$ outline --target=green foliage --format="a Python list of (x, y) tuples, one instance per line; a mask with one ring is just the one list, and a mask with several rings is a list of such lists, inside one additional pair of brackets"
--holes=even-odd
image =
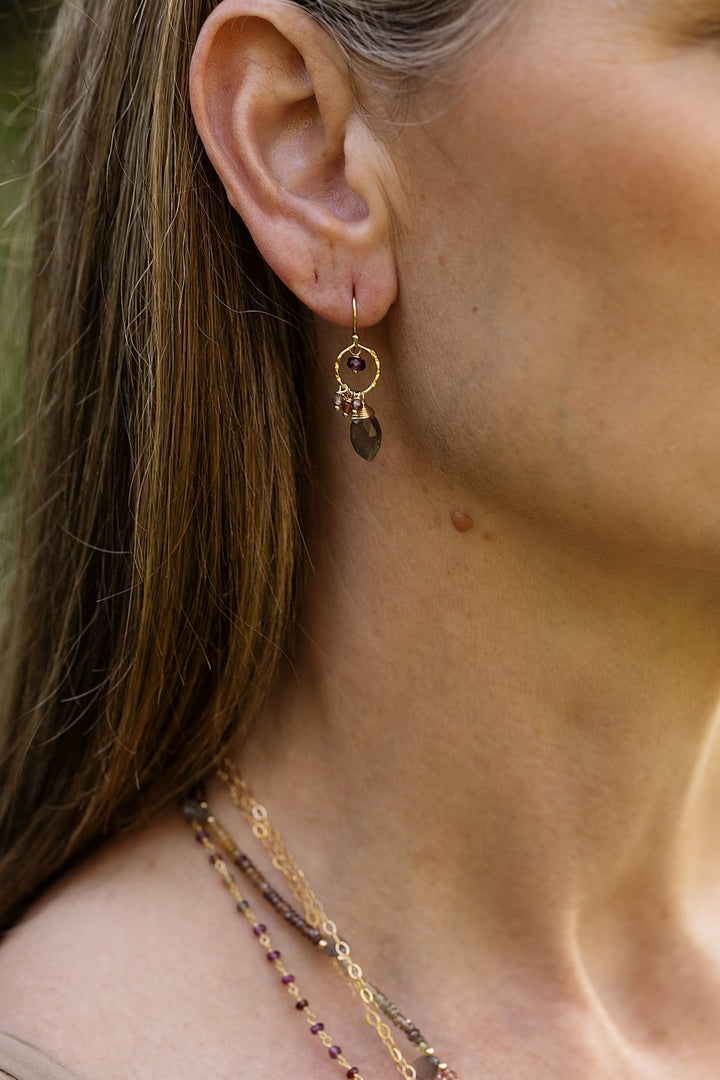
[[(10, 548), (11, 493), (19, 462), (18, 442), (20, 431), (22, 348), (29, 247), (29, 226), (23, 212), (26, 195), (28, 137), (30, 124), (33, 75), (39, 44), (38, 28), (25, 10), (22, 19), (17, 15), (13, 24), (15, 32), (0, 33), (0, 580), (2, 578)], [(0, 29), (9, 30), (9, 14), (16, 5), (4, 3), (0, 11)], [(4, 590), (0, 583), (0, 600)]]
[(48, 24), (57, 5), (57, 0), (0, 0), (0, 41), (5, 43), (12, 39), (25, 36), (34, 29)]

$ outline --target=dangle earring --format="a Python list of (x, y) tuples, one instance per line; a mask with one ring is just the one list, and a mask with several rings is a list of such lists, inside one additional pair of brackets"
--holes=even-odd
[[(381, 428), (374, 411), (365, 401), (366, 395), (375, 388), (380, 378), (381, 362), (378, 356), (372, 349), (360, 344), (357, 329), (357, 303), (354, 293), (352, 300), (353, 314), (353, 326), (352, 343), (338, 355), (335, 364), (335, 372), (339, 387), (334, 398), (335, 409), (350, 420), (350, 440), (355, 451), (367, 461), (372, 461), (380, 449), (382, 434)], [(350, 373), (358, 375), (367, 369), (367, 356), (375, 366), (375, 375), (370, 385), (364, 390), (353, 390), (344, 380), (340, 367), (345, 362)]]

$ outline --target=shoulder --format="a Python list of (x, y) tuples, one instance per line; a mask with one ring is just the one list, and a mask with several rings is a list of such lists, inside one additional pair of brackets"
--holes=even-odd
[[(72, 1071), (95, 1080), (127, 1080), (127, 1076), (189, 1078), (204, 1070), (221, 1079), (226, 1074), (215, 1059), (226, 1038), (224, 1024), (232, 1031), (230, 1008), (244, 1006), (236, 966), (228, 963), (226, 908), (219, 882), (198, 866), (198, 852), (179, 816), (170, 815), (144, 833), (115, 842), (48, 892), (0, 945), (0, 1028), (38, 1047)], [(198, 1004), (206, 998), (214, 1003), (198, 1024)], [(219, 902), (218, 919), (212, 916)], [(208, 1069), (196, 1068), (207, 1061)]]

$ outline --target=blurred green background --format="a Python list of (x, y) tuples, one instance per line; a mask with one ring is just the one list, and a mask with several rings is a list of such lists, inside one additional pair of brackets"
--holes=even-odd
[(25, 303), (30, 245), (30, 221), (25, 207), (27, 183), (29, 130), (36, 105), (34, 98), (34, 74), (41, 55), (45, 33), (57, 4), (43, 0), (0, 0), (0, 600), (2, 600), (4, 573), (11, 551), (11, 494), (19, 463), (18, 439), (21, 428), (20, 414)]
[(22, 2), (18, 0), (0, 0), (0, 225), (4, 239), (6, 220), (20, 200), (20, 180), (24, 167), (21, 149), (31, 114), (29, 99), (33, 81), (33, 72), (38, 52), (39, 30), (44, 21), (44, 5)]

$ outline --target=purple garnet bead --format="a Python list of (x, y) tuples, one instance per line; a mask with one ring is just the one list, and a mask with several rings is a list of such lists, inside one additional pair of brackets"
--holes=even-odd
[(351, 354), (347, 361), (347, 366), (349, 370), (355, 373), (360, 373), (366, 370), (366, 362), (362, 353), (358, 355)]

